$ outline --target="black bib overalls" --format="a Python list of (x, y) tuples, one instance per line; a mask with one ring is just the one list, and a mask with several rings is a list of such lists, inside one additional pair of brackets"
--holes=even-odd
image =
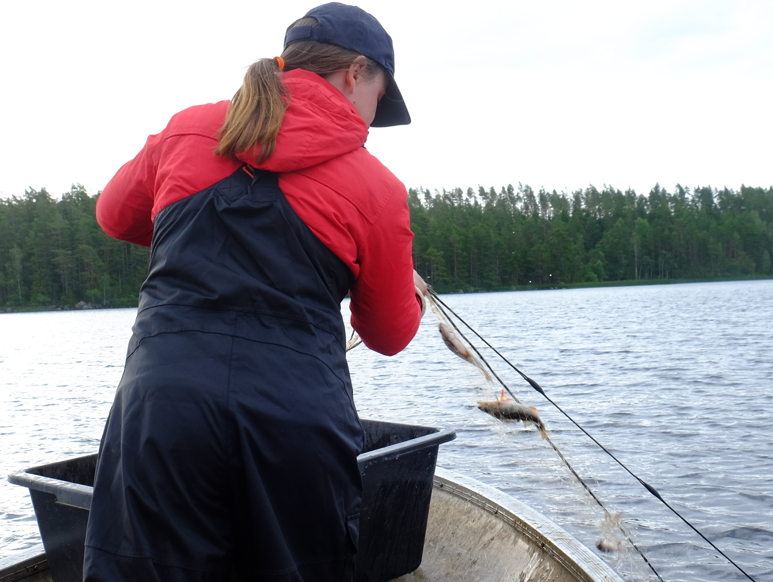
[(123, 376), (102, 439), (86, 543), (85, 574), (86, 581), (268, 580), (275, 581), (349, 580), (356, 546), (361, 483), (356, 459), (364, 440), (355, 408), (345, 353), (345, 333), (339, 306), (352, 281), (351, 271), (301, 222), (279, 188), (277, 174), (242, 168), (226, 179), (161, 211), (156, 217), (149, 275), (141, 290), (139, 308)]

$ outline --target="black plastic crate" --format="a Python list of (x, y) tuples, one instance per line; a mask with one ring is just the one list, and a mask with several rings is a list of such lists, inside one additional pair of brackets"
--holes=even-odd
[(418, 426), (362, 420), (365, 437), (365, 452), (357, 458), (363, 481), (363, 498), (360, 516), (360, 539), (357, 558), (356, 582), (383, 582), (414, 571), (421, 562), (439, 444), (455, 439), (455, 431)]
[[(365, 435), (365, 452), (357, 458), (363, 480), (363, 499), (360, 517), (360, 540), (357, 559), (356, 582), (384, 582), (413, 571), (420, 566), (439, 444), (455, 439), (455, 431), (384, 422), (361, 420)], [(97, 454), (39, 466), (9, 475), (9, 482), (29, 488), (43, 543), (54, 582), (81, 582), (86, 528), (91, 501)]]

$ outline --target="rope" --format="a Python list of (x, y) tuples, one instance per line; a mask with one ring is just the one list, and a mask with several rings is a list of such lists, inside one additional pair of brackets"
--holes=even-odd
[(350, 337), (345, 347), (345, 352), (349, 353), (348, 352), (356, 347), (362, 343), (361, 339), (353, 328)]
[(430, 301), (434, 303), (433, 307), (436, 307), (459, 335), (472, 349), (476, 353), (478, 357), (486, 366), (491, 373), (502, 386), (515, 401), (519, 403), (521, 402), (504, 382), (496, 373), (488, 362), (474, 345), (463, 333), (454, 322), (445, 312), (441, 306), (430, 297)]
[(489, 343), (462, 318), (440, 299), (434, 289), (428, 288), (431, 297), (451, 313), (516, 372), (568, 419), (645, 488), (694, 531), (715, 550), (733, 565), (747, 578), (755, 582), (753, 578), (723, 552), (675, 509), (662, 498), (655, 488), (648, 484), (636, 475), (609, 451), (549, 397), (545, 393), (541, 386), (522, 372)]
[[(470, 329), (472, 329), (456, 314), (444, 303), (442, 307), (436, 295), (431, 290), (430, 300), (457, 332), (475, 352), (478, 356), (485, 364), (493, 375), (516, 402), (520, 402), (510, 389), (496, 373), (480, 352), (468, 338), (463, 333), (448, 315), (443, 308), (444, 305), (451, 312)], [(543, 438), (546, 439), (559, 458), (591, 497), (601, 508), (606, 516), (612, 516), (600, 500), (574, 469), (572, 466), (545, 432), (543, 431)], [(665, 582), (654, 567), (619, 523), (618, 527), (632, 547), (635, 549), (661, 582)], [(478, 335), (473, 329), (472, 331)]]

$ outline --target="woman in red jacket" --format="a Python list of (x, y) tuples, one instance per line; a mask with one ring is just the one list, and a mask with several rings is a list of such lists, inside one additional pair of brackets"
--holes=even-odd
[(85, 581), (266, 580), (278, 581), (351, 580), (356, 549), (361, 486), (356, 457), (364, 445), (345, 357), (340, 301), (350, 293), (353, 327), (370, 348), (390, 356), (404, 348), (418, 329), (425, 285), (412, 268), (410, 223), (404, 186), (363, 147), (369, 128), (411, 122), (395, 80), (392, 41), (374, 17), (355, 7), (332, 3), (315, 8), (288, 29), (282, 56), (253, 63), (233, 100), (183, 110), (115, 175), (98, 199), (97, 218), (105, 231), (116, 238), (151, 246), (150, 272), (140, 292), (140, 303), (123, 375), (102, 439), (86, 542)]

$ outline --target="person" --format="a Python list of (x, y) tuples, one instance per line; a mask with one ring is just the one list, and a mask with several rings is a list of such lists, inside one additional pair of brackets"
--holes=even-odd
[(419, 325), (426, 286), (412, 267), (412, 239), (405, 186), (363, 147), (370, 127), (409, 124), (410, 117), (394, 78), (394, 56), (391, 38), (373, 16), (356, 7), (332, 3), (317, 7), (288, 28), (281, 56), (251, 64), (233, 100), (193, 107), (176, 114), (159, 134), (150, 136), (140, 153), (120, 169), (98, 198), (97, 219), (107, 235), (151, 247), (149, 273), (143, 285), (124, 370), (100, 445), (86, 543), (83, 577), (87, 582), (237, 580), (304, 581), (352, 580), (357, 543), (361, 481), (356, 458), (363, 448), (363, 433), (353, 401), (340, 303), (350, 293), (352, 326), (370, 349), (391, 356), (409, 344)]

